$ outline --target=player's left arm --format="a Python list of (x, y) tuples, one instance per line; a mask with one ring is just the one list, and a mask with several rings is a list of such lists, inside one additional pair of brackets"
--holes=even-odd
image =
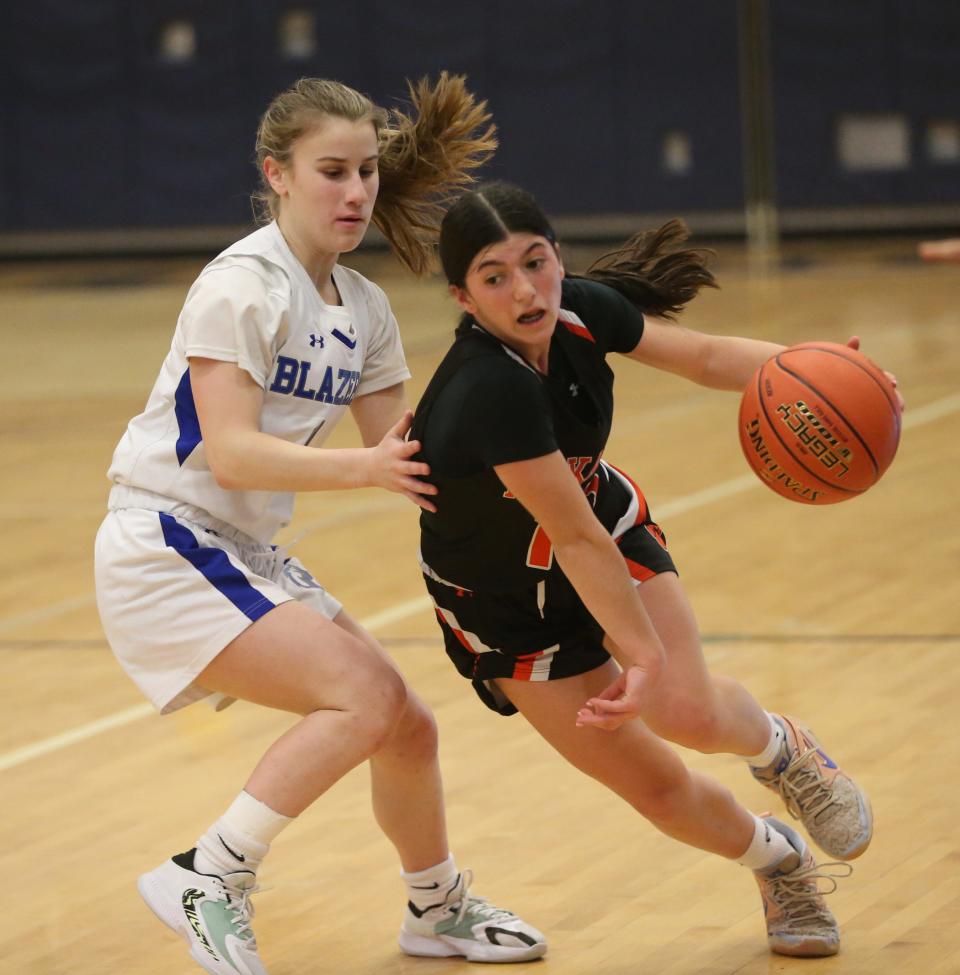
[(780, 344), (750, 338), (703, 333), (650, 315), (644, 315), (644, 331), (638, 344), (627, 356), (652, 367), (679, 375), (700, 385), (723, 390), (742, 391), (754, 373), (762, 363), (786, 347)]
[[(638, 344), (627, 356), (652, 367), (671, 372), (704, 386), (717, 389), (741, 392), (762, 363), (787, 347), (780, 344), (744, 337), (709, 334), (690, 329), (654, 316), (644, 315), (644, 332)], [(904, 402), (897, 388), (898, 382), (895, 375), (885, 370), (885, 374), (892, 384), (902, 411)], [(860, 338), (853, 335), (845, 344), (852, 349), (859, 350)]]
[(380, 442), (388, 431), (409, 411), (404, 383), (400, 382), (386, 388), (355, 397), (349, 406), (365, 447), (374, 446)]

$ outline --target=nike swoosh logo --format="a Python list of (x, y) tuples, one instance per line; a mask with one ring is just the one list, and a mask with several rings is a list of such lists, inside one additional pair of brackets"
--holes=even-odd
[(218, 839), (230, 855), (240, 862), (245, 862), (245, 855), (239, 853), (233, 850), (223, 839), (218, 832)]
[(431, 884), (424, 886), (414, 885), (410, 885), (412, 889), (419, 890), (434, 890), (439, 889), (439, 883), (435, 882)]
[(421, 909), (416, 906), (412, 901), (408, 901), (408, 908), (416, 918), (421, 918), (429, 912), (437, 908), (443, 907), (446, 903), (445, 900), (435, 904), (431, 904), (426, 907)]
[[(487, 927), (485, 931), (487, 938), (492, 944), (500, 946), (506, 945), (510, 946), (509, 939), (516, 939), (532, 947), (536, 944), (535, 939), (521, 931), (515, 931), (508, 929), (496, 927)], [(498, 940), (497, 935), (505, 936), (507, 938), (506, 943)]]

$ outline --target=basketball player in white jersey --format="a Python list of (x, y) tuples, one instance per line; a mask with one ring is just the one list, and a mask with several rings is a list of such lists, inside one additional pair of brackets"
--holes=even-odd
[[(157, 916), (187, 940), (192, 958), (212, 975), (265, 975), (249, 920), (258, 867), (276, 836), (348, 770), (369, 759), (375, 818), (399, 852), (408, 900), (399, 942), (406, 953), (500, 963), (537, 958), (547, 950), (543, 935), (516, 916), (469, 894), (470, 872), (459, 873), (447, 845), (434, 720), (378, 645), (304, 567), (270, 541), (289, 522), (295, 492), (379, 485), (433, 511), (427, 465), (411, 460), (420, 444), (403, 441), (410, 422), (403, 386), (407, 370), (394, 317), (382, 290), (336, 261), (358, 245), (373, 218), (397, 253), (414, 271), (425, 268), (431, 241), (422, 229), (434, 225), (442, 203), (494, 149), (488, 117), (456, 77), (411, 90), (417, 118), (386, 114), (356, 92), (338, 83), (305, 78), (275, 99), (261, 121), (256, 152), (271, 222), (214, 258), (190, 289), (167, 356), (144, 412), (132, 420), (112, 459), (109, 512), (96, 538), (97, 603), (109, 642), (125, 670), (163, 714), (214, 694), (223, 703), (237, 697), (302, 716), (266, 752), (233, 802), (190, 849), (140, 877), (138, 890)], [(318, 449), (348, 407), (361, 432), (364, 449)]]

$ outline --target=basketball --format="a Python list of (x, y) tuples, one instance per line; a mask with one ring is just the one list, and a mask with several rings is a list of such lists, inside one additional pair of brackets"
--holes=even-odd
[(901, 431), (901, 411), (894, 388), (882, 370), (861, 353), (841, 344), (810, 342), (789, 347), (763, 363), (744, 390), (739, 413), (739, 439), (747, 461), (764, 484), (786, 499), (813, 505), (835, 504), (864, 493), (879, 480), (894, 459)]

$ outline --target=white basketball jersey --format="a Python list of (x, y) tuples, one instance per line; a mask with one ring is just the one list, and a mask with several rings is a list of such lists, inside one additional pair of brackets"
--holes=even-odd
[(262, 542), (268, 542), (292, 517), (293, 494), (262, 491), (229, 491), (218, 486), (208, 466), (191, 388), (188, 358), (194, 356), (238, 363), (264, 390), (260, 430), (293, 443), (321, 445), (355, 396), (383, 389), (409, 378), (396, 321), (383, 291), (356, 272), (337, 265), (332, 275), (344, 305), (326, 306), (274, 221), (229, 247), (205, 267), (189, 291), (167, 356), (143, 413), (133, 419), (115, 451), (108, 477), (115, 482), (198, 507)]

